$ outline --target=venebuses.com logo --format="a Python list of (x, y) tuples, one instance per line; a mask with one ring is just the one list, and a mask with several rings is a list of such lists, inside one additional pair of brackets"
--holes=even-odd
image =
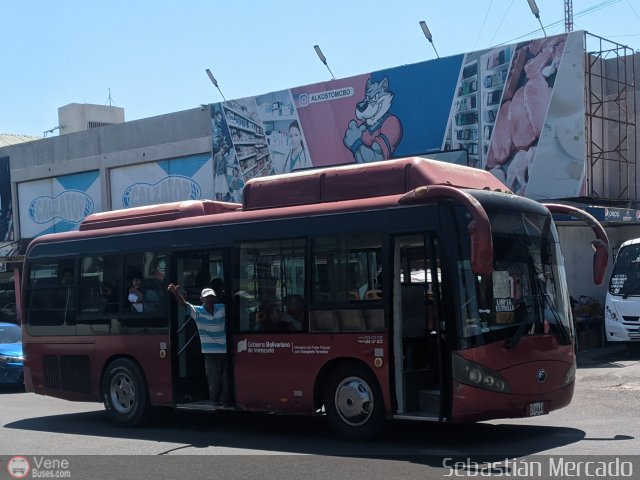
[(12, 456), (7, 463), (7, 471), (11, 478), (17, 479), (32, 478), (71, 478), (70, 463), (68, 459), (53, 459), (41, 456), (29, 458), (22, 456)]
[(27, 477), (31, 469), (30, 463), (25, 457), (19, 456), (15, 456), (10, 458), (7, 464), (7, 470), (9, 474), (12, 478), (21, 479)]

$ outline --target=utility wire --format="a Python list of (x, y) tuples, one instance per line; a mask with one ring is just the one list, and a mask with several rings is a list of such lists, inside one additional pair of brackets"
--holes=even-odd
[(494, 34), (489, 43), (491, 44), (499, 31), (501, 26), (509, 11), (512, 5), (514, 0), (511, 0), (511, 2), (508, 7), (503, 17), (498, 25)]
[(629, 6), (634, 13), (635, 15), (638, 19), (640, 22), (640, 17), (633, 7), (630, 1), (628, 0), (626, 0)]
[[(574, 18), (578, 18), (585, 15), (592, 13), (603, 8), (605, 8), (621, 1), (622, 0), (606, 0), (602, 2), (591, 7), (574, 14)], [(512, 43), (523, 38), (527, 38), (536, 33), (542, 32), (542, 29), (537, 29), (530, 32), (510, 40), (501, 43), (494, 46), (500, 46), (506, 44)], [(564, 23), (564, 20), (560, 20), (546, 25), (547, 28), (557, 26)], [(499, 23), (502, 24), (502, 21)]]
[(475, 49), (478, 43), (481, 34), (485, 25), (485, 23), (491, 10), (492, 4), (493, 4), (493, 0), (491, 0), (490, 4), (485, 15), (479, 32), (473, 47), (475, 51)]

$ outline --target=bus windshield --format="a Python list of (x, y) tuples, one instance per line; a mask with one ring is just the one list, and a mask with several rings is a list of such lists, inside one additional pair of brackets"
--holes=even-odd
[(546, 216), (518, 213), (489, 213), (491, 221), (494, 247), (494, 270), (491, 275), (481, 276), (473, 273), (468, 260), (458, 261), (459, 285), (462, 297), (459, 331), (460, 348), (477, 346), (504, 339), (509, 347), (515, 347), (523, 336), (537, 334), (558, 334), (563, 344), (569, 344), (572, 330), (568, 293), (566, 289), (566, 276), (555, 227), (550, 217)]
[(609, 292), (613, 295), (619, 295), (624, 297), (640, 295), (640, 244), (632, 244), (620, 249), (614, 264), (609, 286)]

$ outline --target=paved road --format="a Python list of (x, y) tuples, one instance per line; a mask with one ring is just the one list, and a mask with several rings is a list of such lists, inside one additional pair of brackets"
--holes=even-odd
[[(410, 423), (395, 423), (382, 440), (371, 443), (351, 443), (336, 438), (323, 419), (275, 416), (229, 412), (208, 414), (182, 413), (166, 413), (161, 424), (139, 429), (125, 429), (114, 427), (107, 422), (101, 404), (73, 403), (17, 391), (0, 391), (0, 455), (40, 455), (73, 458), (75, 478), (128, 478), (132, 475), (125, 464), (138, 465), (135, 475), (141, 478), (169, 478), (191, 472), (198, 478), (216, 465), (209, 478), (326, 478), (330, 474), (343, 478), (438, 478), (443, 474), (442, 459), (448, 456), (486, 461), (502, 461), (506, 456), (520, 458), (536, 455), (590, 455), (601, 454), (634, 455), (640, 452), (640, 421), (637, 408), (640, 389), (640, 354), (611, 349), (581, 353), (575, 399), (569, 407), (546, 416), (526, 419), (503, 420), (460, 426), (444, 426)], [(118, 459), (104, 455), (145, 455), (135, 461)], [(117, 468), (122, 464), (122, 476), (113, 475), (114, 461)], [(101, 457), (76, 458), (72, 455), (97, 455)], [(178, 456), (185, 460), (158, 459)], [(0, 466), (0, 479), (5, 471), (4, 466)]]

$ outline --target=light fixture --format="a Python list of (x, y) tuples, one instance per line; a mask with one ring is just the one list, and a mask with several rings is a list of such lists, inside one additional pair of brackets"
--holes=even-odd
[(536, 0), (527, 0), (530, 7), (532, 13), (538, 20), (542, 29), (544, 35), (546, 38), (546, 32), (540, 18), (540, 13), (537, 5), (535, 1)]
[(436, 54), (437, 58), (439, 58), (439, 55), (433, 43), (432, 35), (425, 21), (423, 20), (419, 22), (419, 23), (424, 34), (426, 38), (431, 44)]
[(321, 61), (326, 67), (330, 73), (333, 79), (335, 80), (335, 77), (332, 72), (327, 63), (326, 57), (324, 55), (319, 46), (320, 45), (314, 45), (314, 50), (315, 48), (316, 53)]
[(208, 69), (205, 70), (209, 78), (213, 84), (218, 90), (224, 101), (226, 101), (226, 99), (220, 89), (217, 81), (213, 75), (210, 69), (206, 68)]

